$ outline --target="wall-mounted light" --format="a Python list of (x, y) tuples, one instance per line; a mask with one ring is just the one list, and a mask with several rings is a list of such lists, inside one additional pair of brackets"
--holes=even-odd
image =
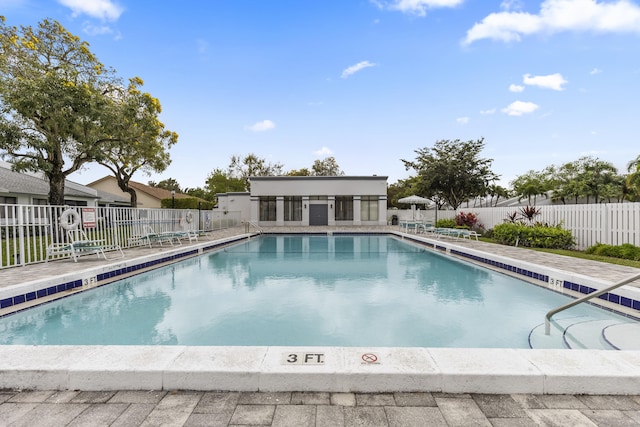
[(333, 204), (330, 204), (330, 208), (333, 209)]
[(304, 203), (304, 209), (308, 208), (307, 207), (306, 203), (305, 205)]

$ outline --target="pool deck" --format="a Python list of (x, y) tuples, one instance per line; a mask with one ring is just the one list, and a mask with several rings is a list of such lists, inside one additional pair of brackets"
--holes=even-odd
[[(0, 348), (0, 425), (196, 425), (347, 426), (477, 425), (518, 426), (541, 425), (640, 425), (640, 351), (484, 349), (234, 347), (4, 346)], [(83, 256), (77, 263), (67, 260), (0, 270), (0, 291), (35, 283), (106, 269), (113, 263), (124, 264), (242, 235), (245, 229), (218, 230), (200, 242), (174, 247), (126, 249), (124, 259), (112, 261)], [(533, 265), (542, 265), (564, 277), (589, 277), (598, 282), (613, 282), (637, 273), (636, 269), (467, 240), (448, 240), (441, 245), (457, 246)], [(353, 227), (339, 231), (398, 231), (398, 227)], [(309, 363), (289, 365), (286, 360), (292, 353), (307, 358)], [(264, 231), (298, 231), (302, 229), (276, 228)], [(315, 226), (313, 232), (335, 230)], [(322, 364), (312, 363), (322, 357)]]

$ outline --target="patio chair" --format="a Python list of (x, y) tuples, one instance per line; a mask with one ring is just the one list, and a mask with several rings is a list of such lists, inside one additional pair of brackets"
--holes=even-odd
[[(85, 255), (91, 255), (95, 254), (98, 258), (101, 256), (106, 260), (124, 258), (124, 253), (119, 245), (107, 245), (104, 239), (89, 239), (84, 230), (80, 228), (76, 228), (67, 230), (67, 242), (61, 243), (53, 243), (47, 247), (47, 261), (53, 257), (66, 256), (70, 256), (75, 263), (79, 257)], [(119, 256), (111, 258), (107, 257), (105, 250), (114, 250), (119, 252)]]

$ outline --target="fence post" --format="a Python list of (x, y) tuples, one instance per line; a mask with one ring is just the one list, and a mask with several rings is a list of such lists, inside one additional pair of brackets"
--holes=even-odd
[(17, 206), (18, 222), (17, 226), (18, 228), (19, 250), (17, 254), (14, 254), (15, 260), (14, 258), (15, 263), (24, 266), (26, 257), (25, 254), (25, 240), (23, 224), (24, 224), (24, 212), (25, 206)]

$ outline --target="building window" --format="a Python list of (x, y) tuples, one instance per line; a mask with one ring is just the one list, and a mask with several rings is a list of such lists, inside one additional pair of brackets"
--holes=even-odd
[(284, 196), (284, 221), (302, 221), (302, 196)]
[(376, 221), (379, 219), (378, 200), (378, 196), (361, 196), (361, 208), (360, 212), (361, 216), (361, 220), (366, 221)]
[(259, 221), (276, 221), (276, 196), (269, 196), (267, 197), (260, 197), (259, 202)]
[(353, 197), (349, 196), (337, 196), (335, 199), (335, 220), (340, 221), (353, 221)]
[(0, 204), (17, 204), (17, 198), (15, 197), (10, 197), (0, 196)]
[(73, 200), (69, 200), (65, 199), (64, 202), (65, 206), (87, 206), (87, 201)]
[[(14, 208), (7, 206), (3, 207), (0, 207), (0, 218), (6, 219), (7, 218), (14, 218)], [(0, 204), (14, 205), (17, 204), (17, 197), (10, 197), (0, 196)]]

